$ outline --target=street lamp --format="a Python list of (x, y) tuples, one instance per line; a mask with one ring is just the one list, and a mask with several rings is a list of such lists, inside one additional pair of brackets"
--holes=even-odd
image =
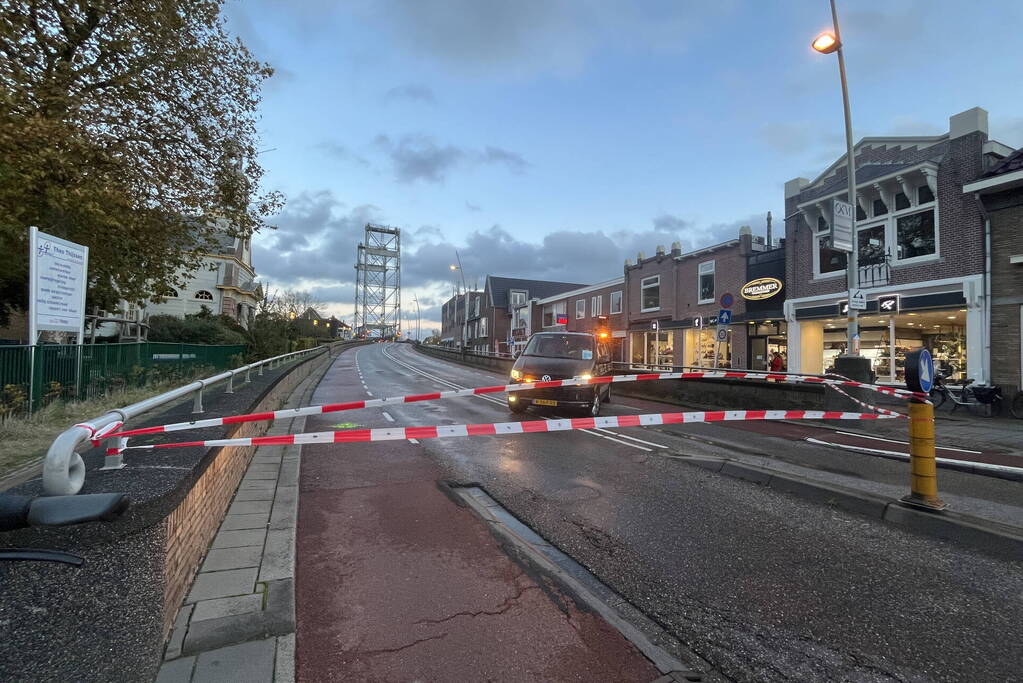
[(417, 342), (421, 342), (421, 317), (420, 308), (416, 294), (413, 294), (413, 302), (415, 303), (417, 310), (416, 333), (416, 338)]
[[(457, 265), (451, 264), (449, 267), (451, 271), (458, 271), (461, 277), (463, 294), (464, 308), (462, 339), (462, 345), (463, 351), (467, 346), (467, 327), (469, 300), (468, 299), (468, 292), (465, 280), (464, 273), (460, 260), (460, 257), (457, 250), (455, 250)], [(457, 306), (456, 313), (457, 315)]]
[[(858, 310), (852, 307), (851, 297), (858, 286), (858, 238), (856, 228), (856, 190), (854, 147), (852, 132), (850, 104), (845, 64), (835, 0), (829, 0), (833, 22), (833, 32), (826, 31), (817, 36), (811, 44), (813, 49), (823, 54), (837, 53), (844, 110), (846, 144), (847, 148), (848, 203), (852, 206), (851, 226), (852, 246), (847, 258), (847, 284), (849, 292), (849, 300), (847, 323), (847, 344), (845, 356), (836, 357), (835, 368), (838, 373), (858, 381), (870, 381), (870, 360), (861, 356), (859, 347)], [(832, 215), (832, 224), (836, 219)]]

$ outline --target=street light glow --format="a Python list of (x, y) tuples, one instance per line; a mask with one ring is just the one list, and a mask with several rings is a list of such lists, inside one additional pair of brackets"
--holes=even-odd
[(449, 266), (449, 269), (452, 271), (458, 270), (458, 266), (457, 266), (453, 264)]
[(823, 54), (829, 54), (835, 52), (841, 45), (832, 32), (826, 31), (818, 36), (812, 43), (812, 48)]

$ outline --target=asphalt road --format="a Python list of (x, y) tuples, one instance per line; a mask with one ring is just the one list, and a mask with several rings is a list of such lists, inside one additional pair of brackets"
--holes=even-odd
[[(455, 482), (478, 482), (498, 501), (731, 678), (739, 680), (1006, 680), (1015, 677), (1023, 657), (1023, 635), (1017, 625), (1023, 611), (1023, 566), (994, 559), (691, 466), (671, 456), (676, 452), (721, 454), (723, 449), (664, 431), (633, 428), (606, 432), (574, 432), (429, 440), (415, 444)], [(376, 344), (355, 351), (366, 396), (381, 397), (448, 389), (446, 382), (468, 387), (504, 382), (496, 375), (426, 357), (401, 344)], [(500, 395), (408, 404), (346, 413), (336, 421), (368, 426), (457, 424), (536, 419), (537, 415), (510, 416)], [(941, 473), (946, 485), (959, 476), (961, 496), (995, 496), (1019, 505), (1020, 484), (955, 473)], [(740, 438), (747, 445), (775, 438), (790, 455), (805, 447), (827, 468), (829, 460), (816, 449), (777, 437), (748, 432)], [(607, 407), (610, 414), (646, 412), (639, 401), (615, 401)], [(906, 473), (903, 464), (860, 456), (867, 465)], [(710, 425), (686, 425), (673, 429), (709, 432)], [(834, 461), (829, 466), (849, 468), (849, 460)]]

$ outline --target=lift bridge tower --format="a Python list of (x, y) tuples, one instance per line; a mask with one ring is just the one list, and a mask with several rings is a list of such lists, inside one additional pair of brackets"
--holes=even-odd
[(401, 334), (400, 244), (400, 229), (372, 224), (366, 224), (364, 242), (359, 244), (357, 249), (355, 312), (353, 331), (356, 336), (386, 338)]

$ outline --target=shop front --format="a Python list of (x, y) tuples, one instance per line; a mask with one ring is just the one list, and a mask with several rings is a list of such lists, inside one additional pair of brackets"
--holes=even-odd
[(747, 340), (746, 364), (748, 369), (760, 371), (786, 371), (788, 367), (788, 330), (784, 315), (786, 295), (784, 282), (785, 276), (785, 248), (779, 248), (752, 254), (747, 257), (746, 268), (747, 282), (739, 289), (739, 296), (743, 299), (745, 311), (744, 321)]
[(658, 330), (649, 329), (642, 331), (630, 331), (630, 360), (632, 364), (640, 366), (647, 365), (658, 366), (669, 368), (675, 364), (674, 349), (676, 330)]
[[(905, 357), (909, 351), (922, 346), (930, 351), (937, 368), (955, 380), (971, 379), (977, 382), (984, 382), (990, 374), (983, 354), (984, 315), (979, 283), (970, 279), (951, 291), (932, 291), (936, 286), (921, 282), (921, 287), (904, 287), (902, 292), (868, 292), (867, 308), (859, 314), (859, 353), (869, 359), (877, 381), (900, 384), (905, 381)], [(815, 301), (791, 301), (789, 308), (788, 343), (800, 371), (813, 373), (834, 372), (834, 359), (847, 351), (847, 301), (837, 298), (832, 304)]]

